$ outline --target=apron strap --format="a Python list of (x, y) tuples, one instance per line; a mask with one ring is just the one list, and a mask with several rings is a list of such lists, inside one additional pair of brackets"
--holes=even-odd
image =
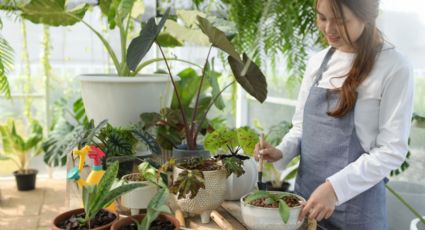
[(318, 83), (322, 78), (323, 72), (325, 72), (327, 68), (327, 65), (329, 61), (334, 53), (336, 49), (333, 47), (331, 47), (326, 54), (324, 58), (316, 75), (315, 80), (313, 85), (316, 86), (318, 85)]

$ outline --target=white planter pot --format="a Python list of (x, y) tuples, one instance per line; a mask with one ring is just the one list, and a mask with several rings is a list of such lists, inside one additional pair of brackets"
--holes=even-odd
[(245, 171), (245, 173), (239, 177), (232, 174), (228, 177), (226, 181), (226, 185), (225, 200), (238, 200), (244, 195), (254, 190), (257, 180), (257, 168), (255, 160), (252, 158), (244, 161), (243, 167)]
[(134, 77), (122, 77), (110, 75), (92, 74), (90, 75), (81, 75), (79, 78), (81, 85), (81, 92), (85, 107), (87, 116), (97, 124), (103, 120), (108, 119), (109, 123), (114, 126), (127, 126), (140, 120), (140, 114), (147, 112), (159, 112), (161, 107), (165, 107), (170, 105), (173, 93), (173, 89), (168, 75), (153, 74), (151, 75), (142, 75)]
[[(288, 221), (286, 224), (283, 222), (279, 213), (278, 208), (267, 208), (254, 206), (249, 204), (245, 203), (244, 198), (251, 194), (247, 194), (240, 199), (241, 207), (241, 211), (243, 220), (247, 227), (252, 230), (296, 230), (302, 225), (303, 221), (298, 221), (298, 216), (301, 211), (301, 206), (290, 208), (290, 213)], [(298, 195), (292, 194), (304, 201), (306, 200)], [(282, 192), (271, 192), (274, 193), (284, 193)]]
[[(226, 176), (226, 170), (222, 169), (223, 170), (207, 171), (203, 171), (205, 182), (205, 189), (201, 188), (196, 196), (192, 199), (187, 198), (177, 199), (177, 195), (174, 195), (177, 204), (182, 211), (188, 212), (194, 214), (199, 214), (201, 217), (201, 223), (210, 223), (210, 212), (218, 208), (223, 203), (225, 194)], [(178, 176), (183, 170), (174, 166), (173, 175), (174, 180), (176, 180)]]
[[(408, 208), (403, 205), (397, 198), (388, 191), (386, 193), (387, 212), (388, 214), (388, 226), (389, 230), (393, 230), (408, 229), (411, 221), (415, 217)], [(420, 184), (408, 182), (398, 181), (390, 181), (389, 185), (397, 192), (414, 208), (420, 213), (425, 213), (425, 186)]]
[[(420, 218), (415, 218), (417, 219), (413, 219), (411, 222), (410, 226), (410, 230), (425, 230), (425, 224), (422, 224), (419, 219)], [(425, 218), (425, 216), (422, 217)]]
[[(145, 186), (144, 187), (140, 187), (129, 192), (124, 194), (122, 197), (122, 205), (130, 209), (131, 211), (131, 215), (135, 215), (139, 214), (139, 210), (144, 209), (146, 209), (149, 203), (158, 190), (158, 187), (154, 184), (150, 182), (146, 181), (128, 181), (128, 183), (138, 183), (145, 184)], [(124, 180), (126, 177), (133, 174), (129, 174), (124, 176), (123, 177)]]

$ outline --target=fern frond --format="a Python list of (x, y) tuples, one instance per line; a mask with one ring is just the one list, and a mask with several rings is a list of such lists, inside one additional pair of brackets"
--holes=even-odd
[(0, 34), (0, 94), (1, 94), (5, 95), (7, 99), (10, 99), (11, 97), (10, 87), (7, 75), (12, 69), (13, 67), (13, 50), (12, 48), (4, 38)]

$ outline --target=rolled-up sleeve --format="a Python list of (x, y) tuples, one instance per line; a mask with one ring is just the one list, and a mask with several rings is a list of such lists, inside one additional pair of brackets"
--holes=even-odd
[(376, 146), (370, 149), (369, 153), (364, 153), (355, 161), (349, 164), (344, 168), (327, 179), (332, 185), (336, 193), (339, 205), (349, 200), (373, 186), (389, 175), (390, 171), (399, 167), (405, 159), (408, 148), (408, 139), (410, 131), (412, 113), (413, 109), (414, 81), (412, 71), (410, 65), (406, 65), (400, 67), (389, 76), (384, 83), (382, 90), (382, 95), (379, 107), (379, 132), (376, 139)]

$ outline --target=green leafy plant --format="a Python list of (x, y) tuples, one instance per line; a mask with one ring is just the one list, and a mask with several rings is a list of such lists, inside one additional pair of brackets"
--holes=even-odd
[(137, 143), (137, 139), (133, 135), (131, 130), (123, 128), (114, 127), (108, 123), (104, 128), (101, 129), (99, 135), (98, 133), (98, 138), (102, 144), (102, 151), (106, 153), (108, 157), (111, 156), (130, 156), (135, 154), (135, 146)]
[[(0, 93), (6, 96), (7, 100), (11, 98), (11, 94), (10, 89), (8, 78), (8, 74), (11, 70), (13, 66), (14, 54), (14, 52), (12, 48), (9, 44), (7, 40), (0, 34)], [(3, 23), (1, 19), (0, 20), (0, 31), (3, 27)]]
[(238, 53), (222, 31), (213, 26), (209, 21), (202, 17), (197, 16), (198, 25), (201, 30), (208, 38), (211, 44), (204, 66), (203, 66), (201, 78), (199, 84), (196, 89), (196, 96), (191, 115), (191, 119), (186, 113), (182, 98), (182, 93), (174, 80), (166, 57), (160, 45), (158, 45), (167, 67), (168, 73), (172, 82), (177, 101), (179, 111), (183, 125), (183, 130), (188, 149), (193, 150), (197, 150), (197, 138), (200, 131), (204, 126), (204, 124), (208, 111), (217, 99), (226, 88), (233, 84), (233, 82), (227, 85), (221, 90), (216, 92), (209, 103), (206, 103), (206, 108), (204, 112), (200, 114), (201, 101), (200, 96), (206, 76), (210, 73), (211, 67), (209, 63), (209, 58), (210, 52), (213, 46), (218, 48), (228, 54), (228, 61), (236, 80), (248, 93), (261, 102), (265, 101), (267, 93), (267, 84), (264, 76), (259, 68), (250, 60), (246, 54), (242, 55)]
[(136, 221), (138, 229), (139, 230), (148, 230), (153, 221), (158, 217), (160, 213), (171, 213), (170, 209), (166, 204), (169, 194), (168, 190), (164, 188), (161, 188), (155, 195), (149, 203), (147, 209), (146, 215), (140, 223)]
[(289, 218), (290, 212), (290, 207), (295, 207), (301, 205), (299, 199), (293, 195), (289, 193), (275, 193), (264, 191), (258, 191), (253, 193), (252, 193), (245, 198), (244, 202), (252, 205), (256, 205), (252, 203), (254, 202), (262, 199), (265, 201), (261, 204), (266, 206), (269, 207), (278, 207), (279, 213), (283, 222), (287, 223)]
[[(77, 6), (72, 9), (68, 9), (67, 1), (63, 0), (33, 0), (20, 4), (16, 6), (16, 10), (21, 11), (21, 16), (26, 19), (34, 23), (39, 23), (51, 26), (69, 26), (81, 22), (86, 26), (97, 36), (105, 48), (114, 65), (116, 72), (119, 76), (134, 76), (148, 65), (163, 60), (156, 58), (140, 63), (143, 58), (150, 49), (156, 39), (159, 38), (158, 41), (163, 41), (162, 46), (176, 46), (181, 45), (178, 40), (170, 38), (166, 33), (159, 36), (161, 30), (168, 16), (169, 10), (166, 11), (157, 25), (154, 18), (149, 19), (142, 29), (139, 35), (133, 38), (127, 48), (127, 43), (131, 37), (132, 28), (135, 23), (139, 23), (138, 19), (144, 10), (143, 4), (141, 0), (111, 0), (99, 1), (98, 5), (103, 16), (107, 18), (109, 29), (112, 30), (118, 28), (120, 39), (120, 55), (113, 50), (112, 46), (102, 34), (92, 26), (83, 20), (85, 13), (90, 9), (90, 5), (85, 3)], [(182, 61), (176, 58), (169, 58), (172, 60)]]
[(98, 185), (87, 185), (83, 186), (83, 203), (85, 214), (85, 218), (79, 221), (82, 226), (89, 226), (90, 222), (102, 208), (104, 208), (111, 204), (115, 199), (119, 197), (123, 194), (139, 187), (143, 187), (143, 184), (124, 184), (112, 189), (112, 186), (118, 172), (118, 162), (115, 162), (108, 168), (103, 176), (100, 181)]
[(30, 158), (37, 155), (41, 153), (41, 145), (43, 138), (43, 129), (39, 122), (35, 120), (31, 120), (30, 131), (26, 139), (22, 134), (19, 134), (15, 125), (15, 121), (9, 118), (5, 124), (0, 125), (0, 131), (3, 149), (2, 153), (0, 153), (0, 160), (12, 160), (16, 164), (18, 168), (18, 172), (25, 173), (27, 169), (29, 162)]

